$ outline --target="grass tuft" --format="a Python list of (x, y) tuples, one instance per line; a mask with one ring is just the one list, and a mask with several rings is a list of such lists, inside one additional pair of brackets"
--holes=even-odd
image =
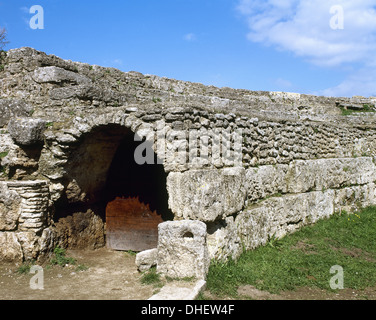
[(74, 265), (76, 264), (76, 260), (75, 259), (70, 257), (66, 257), (66, 250), (57, 246), (54, 250), (54, 257), (50, 260), (50, 264), (53, 265), (58, 265), (62, 267), (66, 266), (67, 265)]
[(155, 287), (162, 287), (163, 285), (163, 283), (160, 276), (161, 275), (156, 272), (156, 267), (152, 268), (148, 271), (144, 273), (143, 274), (141, 278), (141, 283), (147, 285), (152, 285)]

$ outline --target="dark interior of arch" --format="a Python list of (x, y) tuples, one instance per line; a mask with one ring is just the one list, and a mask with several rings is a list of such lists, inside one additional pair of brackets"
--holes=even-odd
[[(138, 165), (134, 159), (134, 151), (142, 142), (134, 140), (135, 135), (130, 129), (116, 125), (109, 125), (95, 128), (89, 133), (82, 137), (80, 142), (72, 149), (69, 159), (65, 168), (66, 174), (63, 182), (65, 189), (63, 195), (55, 204), (54, 221), (59, 222), (63, 218), (67, 218), (77, 213), (87, 212), (89, 209), (106, 222), (106, 205), (117, 198), (125, 198), (134, 197), (139, 198), (140, 202), (148, 205), (152, 211), (156, 211), (164, 221), (173, 219), (173, 215), (168, 207), (168, 197), (166, 185), (166, 174), (162, 165), (158, 164), (156, 156), (154, 164), (148, 164)], [(152, 148), (149, 144), (147, 148)]]
[[(106, 202), (112, 201), (117, 197), (138, 197), (141, 202), (149, 205), (151, 210), (156, 212), (162, 216), (163, 220), (171, 220), (173, 216), (168, 206), (168, 197), (166, 183), (166, 174), (164, 170), (163, 165), (159, 164), (155, 154), (154, 164), (137, 164), (134, 158), (134, 150), (142, 142), (134, 141), (134, 134), (128, 134), (122, 139), (116, 152), (109, 170), (105, 190), (106, 198)], [(151, 144), (147, 144), (148, 148), (152, 148)]]

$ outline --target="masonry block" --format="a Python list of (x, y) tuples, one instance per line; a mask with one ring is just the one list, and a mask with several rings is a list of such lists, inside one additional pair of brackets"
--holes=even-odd
[(207, 233), (207, 228), (205, 223), (198, 221), (193, 221), (183, 220), (181, 221), (169, 221), (160, 224), (158, 229), (159, 233), (158, 250), (157, 272), (173, 278), (177, 278), (194, 277), (198, 279), (205, 279), (209, 268), (210, 261), (208, 252), (206, 239)]

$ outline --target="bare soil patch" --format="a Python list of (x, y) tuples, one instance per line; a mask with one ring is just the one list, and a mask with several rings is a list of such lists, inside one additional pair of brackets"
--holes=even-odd
[[(0, 263), (0, 299), (3, 300), (145, 300), (152, 296), (155, 289), (149, 285), (142, 285), (140, 281), (141, 274), (137, 270), (135, 263), (135, 256), (124, 252), (110, 250), (105, 248), (95, 250), (68, 250), (66, 255), (77, 260), (77, 264), (63, 267), (57, 266), (47, 267), (47, 265), (43, 266), (44, 280), (44, 290), (34, 290), (30, 288), (30, 281), (34, 274), (23, 274), (16, 273), (19, 266), (13, 264), (8, 264)], [(83, 265), (89, 269), (82, 271), (77, 271), (77, 265)]]

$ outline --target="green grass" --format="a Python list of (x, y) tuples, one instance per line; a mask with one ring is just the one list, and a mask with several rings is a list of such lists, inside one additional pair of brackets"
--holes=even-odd
[(63, 267), (66, 265), (74, 265), (76, 264), (76, 260), (75, 259), (70, 257), (66, 257), (66, 250), (62, 248), (58, 247), (57, 246), (54, 250), (54, 256), (50, 261), (50, 265), (58, 265), (62, 267)]
[(151, 268), (150, 270), (144, 273), (143, 274), (141, 278), (141, 283), (147, 285), (152, 285), (155, 287), (162, 287), (163, 285), (160, 275), (156, 272), (156, 268)]
[(342, 115), (345, 116), (356, 114), (360, 112), (375, 112), (375, 110), (370, 105), (364, 104), (362, 109), (357, 110), (349, 109), (342, 107), (340, 107), (341, 111), (342, 111)]
[(124, 252), (126, 253), (124, 254), (131, 256), (136, 256), (137, 254), (138, 253), (132, 250), (128, 250)]
[(33, 263), (29, 261), (27, 262), (25, 262), (17, 268), (16, 272), (19, 274), (26, 274), (30, 273), (31, 265), (32, 267)]
[(375, 270), (376, 256), (376, 207), (371, 207), (351, 215), (345, 213), (333, 215), (331, 218), (319, 221), (315, 225), (304, 227), (299, 231), (280, 240), (274, 240), (267, 245), (248, 252), (243, 253), (237, 262), (231, 261), (227, 263), (213, 263), (210, 268), (207, 280), (207, 289), (212, 293), (219, 296), (237, 297), (237, 286), (249, 284), (261, 290), (266, 290), (272, 293), (279, 293), (285, 290), (293, 290), (299, 287), (315, 287), (331, 291), (329, 284), (331, 277), (330, 268), (335, 265), (341, 265), (344, 270), (344, 288), (362, 289), (376, 285), (376, 274)]

